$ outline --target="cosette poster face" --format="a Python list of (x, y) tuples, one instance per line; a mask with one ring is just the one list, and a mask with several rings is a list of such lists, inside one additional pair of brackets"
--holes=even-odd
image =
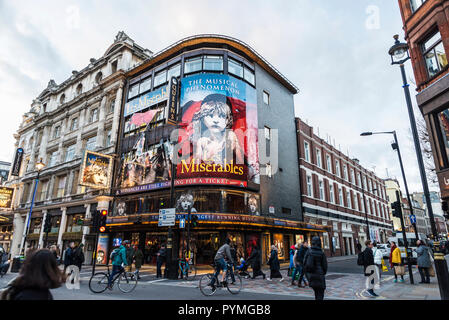
[(177, 177), (181, 179), (198, 178), (223, 178), (239, 181), (250, 181), (254, 183), (260, 183), (257, 138), (258, 133), (256, 92), (254, 88), (244, 82), (227, 75), (215, 74), (199, 74), (182, 79), (180, 99), (182, 122), (188, 124), (180, 140), (181, 145), (189, 143), (193, 148), (189, 156), (184, 155), (183, 159), (177, 164)]

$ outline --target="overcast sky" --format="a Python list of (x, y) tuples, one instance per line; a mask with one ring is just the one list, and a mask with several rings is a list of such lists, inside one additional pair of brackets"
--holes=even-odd
[[(185, 37), (196, 34), (216, 33), (235, 37), (250, 45), (273, 65), (301, 90), (295, 97), (295, 114), (320, 131), (321, 138), (330, 135), (343, 152), (359, 159), (362, 165), (383, 176), (397, 177), (403, 186), (396, 153), (389, 146), (392, 139), (389, 135), (359, 137), (362, 131), (397, 131), (410, 191), (422, 191), (401, 81), (399, 67), (390, 65), (390, 58), (387, 53), (397, 32), (403, 40), (402, 23), (397, 1), (385, 0), (356, 0), (228, 1), (122, 1), (118, 0), (98, 1), (10, 1), (0, 0), (0, 94), (3, 114), (0, 118), (0, 160), (12, 161), (14, 150), (13, 134), (18, 128), (23, 113), (29, 110), (31, 103), (47, 85), (50, 78), (59, 84), (70, 76), (72, 70), (80, 70), (88, 64), (90, 58), (100, 58), (113, 41), (117, 32), (123, 30), (140, 45), (156, 52)], [(415, 88), (412, 84), (411, 90), (416, 116), (420, 117), (415, 98)], [(408, 78), (415, 82), (409, 61), (407, 66)], [(438, 192), (438, 186), (430, 187)]]

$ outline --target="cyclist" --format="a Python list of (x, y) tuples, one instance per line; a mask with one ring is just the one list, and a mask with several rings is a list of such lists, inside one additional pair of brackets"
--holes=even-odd
[(231, 264), (235, 264), (231, 254), (230, 245), (231, 241), (228, 237), (225, 241), (225, 244), (221, 246), (218, 250), (214, 259), (215, 265), (215, 272), (214, 277), (212, 277), (211, 281), (208, 286), (214, 287), (215, 285), (215, 279), (219, 280), (218, 279), (218, 275), (219, 275), (221, 270), (223, 270), (221, 282), (224, 286), (226, 285), (225, 278), (226, 273), (228, 268), (227, 263), (225, 259)]
[(122, 272), (124, 269), (122, 265), (127, 266), (126, 247), (123, 245), (129, 243), (129, 241), (125, 240), (120, 246), (119, 248), (114, 249), (112, 253), (111, 252), (112, 268), (112, 272), (108, 280), (108, 287), (111, 291), (112, 290), (112, 286), (111, 285), (113, 277), (118, 273)]

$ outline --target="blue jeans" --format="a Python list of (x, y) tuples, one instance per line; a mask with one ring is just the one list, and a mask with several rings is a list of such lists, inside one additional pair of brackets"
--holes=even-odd
[(119, 265), (112, 265), (112, 272), (109, 277), (108, 285), (110, 286), (112, 282), (113, 277), (117, 274), (121, 272), (121, 271), (125, 269)]
[(223, 270), (224, 273), (227, 272), (227, 265), (224, 259), (225, 258), (222, 258), (218, 260), (215, 260), (215, 266), (216, 264), (214, 276), (211, 281), (211, 285), (214, 285), (216, 277), (218, 280), (218, 275), (219, 275), (221, 270)]
[(294, 281), (297, 273), (298, 274), (300, 275), (298, 283), (299, 286), (302, 283), (300, 282), (304, 282), (305, 285), (306, 283), (306, 282), (304, 278), (303, 266), (299, 265), (296, 265), (292, 273), (292, 284)]

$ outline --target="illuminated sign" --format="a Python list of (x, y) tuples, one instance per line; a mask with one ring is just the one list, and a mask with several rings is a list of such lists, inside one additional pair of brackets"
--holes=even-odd
[(177, 117), (178, 97), (179, 85), (179, 81), (177, 78), (173, 77), (170, 80), (169, 89), (168, 110), (167, 123), (176, 124), (177, 122)]
[(14, 188), (2, 187), (0, 189), (0, 208), (4, 208), (8, 209), (11, 208), (13, 195), (14, 193)]
[(168, 99), (169, 95), (168, 94), (167, 87), (162, 87), (162, 88), (148, 93), (144, 95), (137, 98), (131, 100), (125, 104), (124, 113), (124, 117), (125, 117), (134, 113), (142, 110)]
[(90, 151), (86, 151), (84, 157), (82, 164), (79, 184), (85, 186), (95, 188), (104, 189), (109, 188), (111, 183), (112, 177), (112, 168), (113, 160), (111, 156), (106, 155)]
[(24, 152), (23, 148), (18, 148), (16, 151), (16, 152), (15, 156), (11, 173), (11, 175), (18, 176), (20, 171), (21, 166), (24, 153)]

